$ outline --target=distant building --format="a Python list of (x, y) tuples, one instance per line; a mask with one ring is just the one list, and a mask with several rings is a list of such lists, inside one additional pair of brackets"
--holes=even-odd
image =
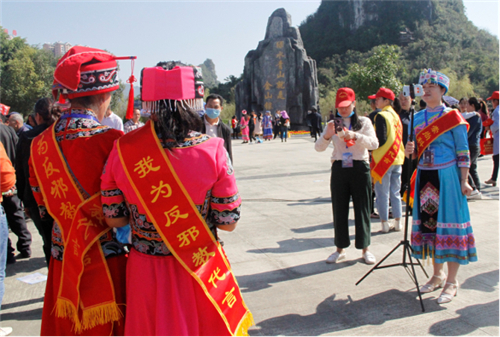
[(43, 44), (43, 49), (52, 52), (56, 58), (58, 58), (64, 55), (72, 46), (71, 44), (66, 42), (67, 43), (59, 42), (59, 41), (52, 44), (48, 43)]

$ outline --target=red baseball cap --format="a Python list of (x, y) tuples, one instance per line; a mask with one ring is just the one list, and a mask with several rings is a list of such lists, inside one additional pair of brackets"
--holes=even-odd
[(367, 97), (367, 98), (371, 100), (376, 99), (376, 95), (374, 94)]
[(485, 100), (499, 100), (499, 91), (494, 91), (490, 97)]
[(395, 97), (395, 95), (392, 90), (385, 88), (383, 88), (383, 87), (379, 89), (376, 94), (376, 98), (381, 97), (394, 101)]
[(335, 108), (343, 107), (347, 107), (348, 106), (354, 101), (355, 101), (355, 92), (350, 88), (345, 87), (347, 88), (339, 88), (336, 95), (336, 99)]

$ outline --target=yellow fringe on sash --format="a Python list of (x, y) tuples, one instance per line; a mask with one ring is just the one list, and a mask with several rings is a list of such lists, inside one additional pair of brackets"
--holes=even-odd
[(247, 313), (240, 323), (240, 324), (236, 332), (235, 331), (235, 336), (248, 336), (248, 330), (251, 326), (255, 325), (252, 313), (249, 310)]
[(435, 254), (434, 250), (431, 250), (429, 245), (427, 245), (427, 255), (425, 247), (423, 247), (422, 252), (422, 259), (423, 265), (434, 265), (435, 261)]
[(87, 309), (83, 310), (82, 321), (82, 330), (87, 330), (99, 325), (103, 325), (111, 322), (118, 321), (123, 317), (123, 314), (116, 303), (110, 303)]
[(78, 313), (72, 302), (62, 298), (57, 298), (55, 309), (55, 313), (56, 317), (62, 318), (66, 318), (72, 321), (74, 324), (75, 331), (77, 332), (81, 331), (81, 322), (80, 322), (78, 317)]
[(84, 310), (82, 314), (82, 321), (79, 320), (77, 310), (71, 302), (65, 299), (59, 298), (58, 297), (55, 310), (56, 317), (70, 319), (74, 324), (74, 329), (76, 333), (80, 333), (85, 330), (91, 329), (99, 325), (103, 325), (112, 322), (119, 321), (123, 316), (123, 314), (116, 303), (110, 303), (87, 309)]

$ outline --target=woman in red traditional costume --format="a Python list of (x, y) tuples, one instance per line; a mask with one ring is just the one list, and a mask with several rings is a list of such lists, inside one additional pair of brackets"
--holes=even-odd
[(43, 219), (48, 213), (54, 220), (52, 236), (52, 259), (49, 268), (42, 318), (41, 335), (123, 335), (125, 307), (125, 277), (126, 259), (125, 252), (105, 223), (100, 202), (100, 175), (114, 142), (124, 133), (100, 124), (111, 101), (111, 92), (119, 88), (116, 57), (102, 50), (84, 47), (73, 47), (59, 60), (54, 75), (54, 97), (60, 91), (62, 99), (69, 98), (69, 105), (58, 120), (32, 141), (30, 161), (30, 182)]
[(132, 247), (127, 267), (127, 316), (125, 326), (125, 335), (242, 335), (253, 323), (252, 315), (244, 303), (240, 291), (223, 250), (217, 239), (217, 229), (232, 231), (239, 220), (241, 199), (238, 193), (232, 165), (222, 139), (191, 131), (200, 129), (200, 120), (195, 111), (202, 103), (202, 84), (197, 68), (189, 67), (160, 66), (142, 69), (141, 94), (144, 109), (151, 112), (154, 117), (144, 127), (129, 133), (116, 142), (102, 176), (102, 203), (108, 226), (121, 227), (130, 222), (132, 231)]

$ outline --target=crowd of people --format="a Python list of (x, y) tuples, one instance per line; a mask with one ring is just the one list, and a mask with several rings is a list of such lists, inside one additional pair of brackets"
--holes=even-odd
[[(253, 143), (258, 144), (266, 141), (270, 141), (279, 137), (282, 142), (286, 142), (290, 135), (289, 131), (291, 126), (290, 117), (286, 111), (276, 110), (273, 117), (270, 111), (266, 111), (263, 116), (260, 112), (253, 112), (249, 113), (245, 110), (241, 111), (241, 121), (234, 115), (231, 120), (232, 138), (237, 140), (241, 134), (243, 144)], [(311, 137), (316, 139), (322, 130), (321, 116), (316, 112), (313, 114), (312, 110), (309, 110), (307, 120), (310, 129)], [(312, 116), (314, 116), (314, 128), (310, 122)]]
[[(498, 173), (498, 106), (499, 92), (495, 91), (486, 101), (490, 101), (494, 110), (489, 114), (486, 102), (473, 97), (459, 100), (446, 95), (450, 84), (447, 75), (429, 69), (421, 73), (419, 82), (423, 90), (420, 110), (415, 112), (415, 101), (402, 91), (397, 97), (390, 89), (380, 88), (377, 93), (368, 97), (373, 110), (362, 118), (355, 113), (356, 95), (352, 88), (338, 88), (335, 105), (336, 113), (331, 112), (324, 131), (315, 143), (315, 151), (325, 151), (329, 144), (333, 144), (331, 175), (331, 193), (336, 251), (326, 259), (326, 263), (338, 263), (346, 260), (346, 249), (350, 244), (348, 226), (349, 202), (353, 201), (355, 220), (355, 248), (362, 250), (362, 257), (367, 264), (376, 264), (376, 257), (369, 251), (371, 227), (370, 218), (380, 218), (382, 232), (402, 231), (402, 193), (407, 192), (409, 212), (414, 216), (411, 231), (411, 243), (414, 257), (423, 260), (430, 259), (434, 266), (434, 273), (430, 280), (420, 288), (422, 294), (443, 288), (437, 302), (441, 304), (449, 302), (457, 295), (459, 286), (457, 276), (459, 267), (478, 260), (467, 200), (481, 197), (481, 184), (477, 171), (477, 159), (481, 151), (488, 152), (480, 146), (480, 139), (488, 132), (493, 136), (493, 155), (494, 167), (492, 177), (483, 184), (495, 186)], [(409, 185), (404, 184), (411, 175)], [(448, 273), (443, 270), (446, 262)], [(411, 139), (412, 127), (415, 137)]]
[[(71, 49), (58, 61), (54, 76), (53, 98), (40, 97), (26, 123), (21, 114), (13, 112), (0, 123), (0, 238), (0, 304), (3, 297), (6, 264), (31, 256), (31, 234), (27, 228), (25, 215), (32, 219), (43, 241), (43, 250), (49, 271), (42, 315), (41, 335), (244, 335), (254, 320), (245, 303), (218, 236), (218, 230), (233, 231), (240, 218), (241, 200), (234, 175), (232, 141), (241, 135), (244, 143), (271, 141), (279, 136), (282, 142), (287, 142), (291, 119), (286, 111), (243, 112), (240, 121), (234, 115), (229, 128), (220, 118), (225, 102), (219, 94), (212, 94), (205, 98), (204, 114), (198, 114), (203, 102), (200, 87), (196, 69), (162, 62), (141, 72), (142, 109), (129, 107), (131, 119), (124, 123), (110, 108), (111, 93), (120, 86), (115, 74), (117, 57), (103, 50), (77, 46)], [(494, 110), (490, 115), (486, 102), (474, 97), (457, 100), (446, 95), (450, 84), (445, 74), (429, 69), (421, 73), (419, 83), (423, 86), (422, 109), (415, 112), (415, 102), (407, 95), (382, 88), (368, 98), (374, 110), (365, 116), (356, 113), (356, 94), (352, 88), (339, 88), (336, 93), (335, 112), (331, 110), (324, 128), (319, 112), (312, 108), (305, 118), (317, 151), (325, 151), (332, 143), (331, 168), (331, 191), (336, 251), (325, 260), (329, 264), (347, 260), (346, 248), (350, 246), (348, 221), (349, 203), (353, 200), (355, 219), (355, 245), (368, 265), (378, 260), (370, 250), (371, 218), (381, 218), (381, 232), (402, 231), (402, 194), (406, 189), (413, 216), (411, 240), (414, 258), (433, 260), (435, 274), (420, 290), (424, 293), (443, 288), (437, 303), (448, 303), (458, 294), (458, 267), (478, 260), (466, 198), (481, 196), (481, 182), (477, 172), (477, 160), (482, 150), (481, 139), (493, 138), (493, 175), (485, 184), (495, 186), (498, 174), (499, 92), (495, 91), (486, 101), (491, 101)], [(8, 236), (8, 226), (17, 237), (17, 257)], [(0, 335), (9, 335), (13, 329), (1, 327)], [(167, 78), (169, 90), (156, 81)], [(412, 178), (408, 187), (404, 183), (411, 174)], [(141, 122), (141, 117), (148, 116), (146, 123)]]

